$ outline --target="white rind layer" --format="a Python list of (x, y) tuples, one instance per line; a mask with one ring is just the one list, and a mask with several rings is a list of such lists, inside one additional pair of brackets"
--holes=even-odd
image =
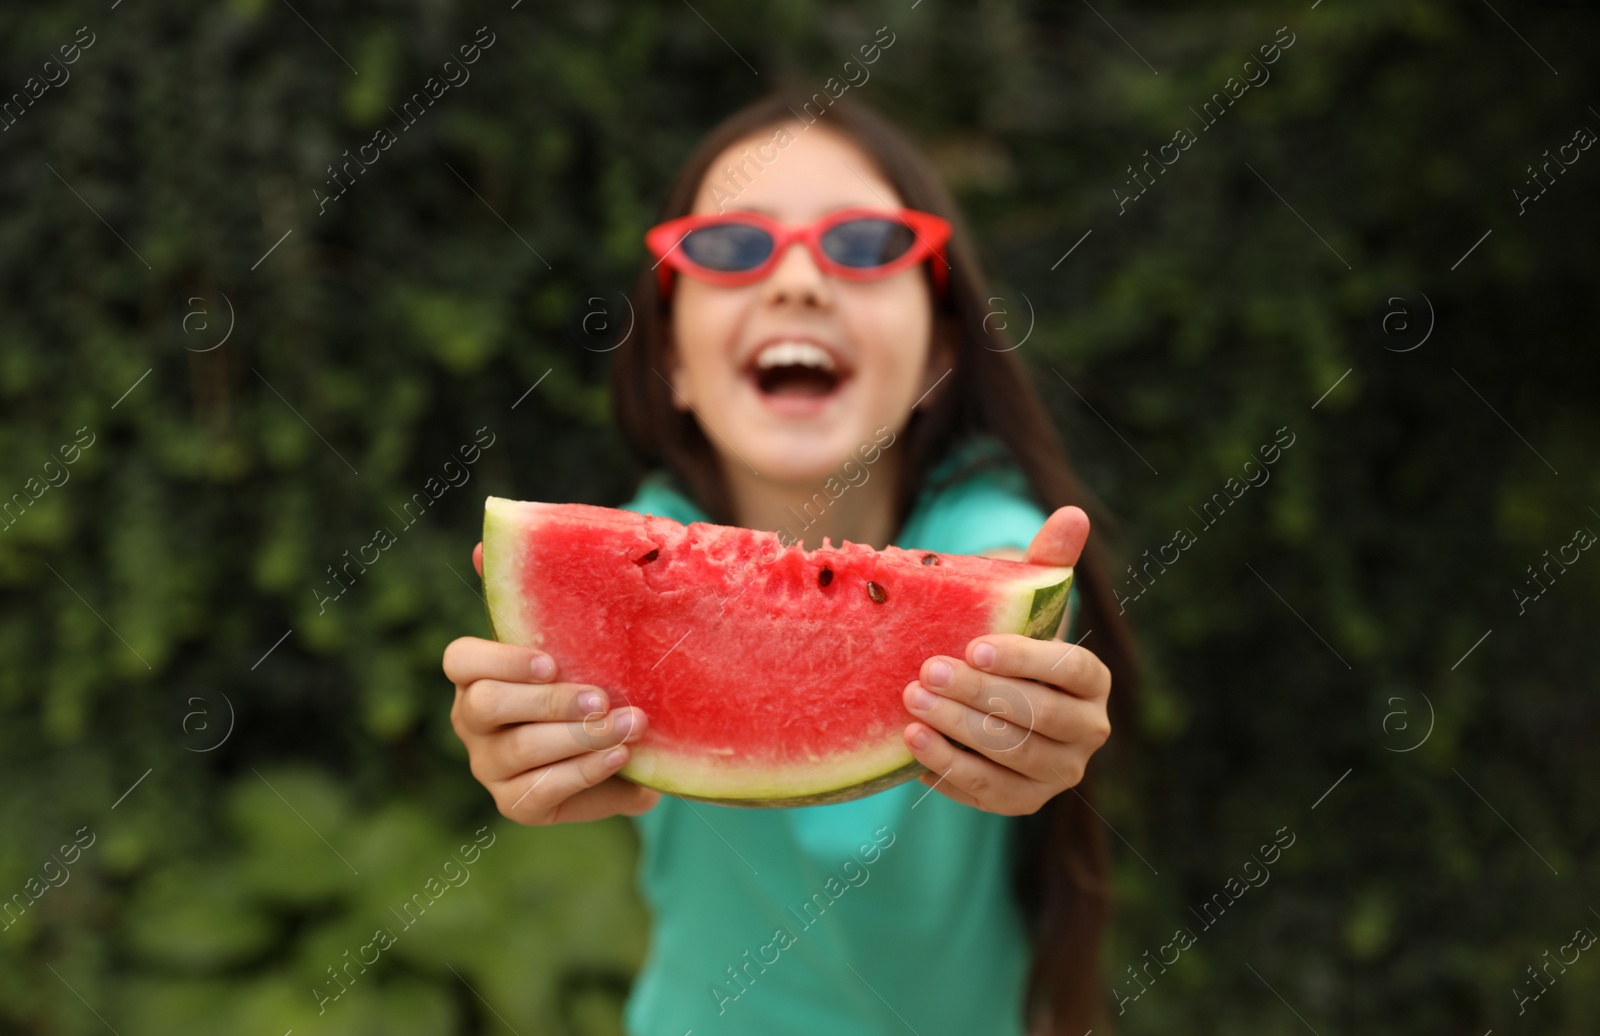
[[(913, 766), (920, 770), (896, 727), (877, 742), (865, 744), (831, 758), (787, 766), (768, 763), (743, 767), (739, 759), (682, 753), (645, 744), (635, 747), (621, 774), (632, 781), (678, 796), (735, 805), (810, 804), (860, 797), (849, 792)], [(916, 774), (907, 772), (902, 779), (909, 779)]]
[(486, 499), (483, 538), (483, 567), (486, 605), (494, 637), (501, 642), (536, 648), (542, 647), (544, 637), (540, 631), (527, 625), (518, 604), (523, 580), (526, 552), (525, 531), (536, 526), (552, 505), (517, 501), (490, 496)]

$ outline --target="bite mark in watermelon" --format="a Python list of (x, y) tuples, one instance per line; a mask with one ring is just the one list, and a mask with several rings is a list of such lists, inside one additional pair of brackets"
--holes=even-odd
[(1067, 604), (1072, 568), (849, 544), (811, 549), (783, 545), (775, 533), (668, 519), (590, 505), (523, 502), (491, 497), (486, 501), (482, 559), (486, 601), (497, 640), (543, 649), (557, 659), (562, 681), (602, 686), (614, 704), (642, 707), (650, 723), (620, 775), (682, 798), (740, 806), (799, 806), (853, 800), (925, 773), (903, 742), (902, 731), (912, 718), (901, 695), (932, 654), (964, 657), (969, 640), (988, 633), (1018, 633), (1045, 640), (1057, 635)]

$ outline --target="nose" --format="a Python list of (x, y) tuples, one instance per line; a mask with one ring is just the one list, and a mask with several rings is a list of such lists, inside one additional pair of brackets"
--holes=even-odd
[(763, 284), (763, 301), (769, 303), (789, 302), (821, 307), (831, 306), (832, 290), (828, 279), (818, 267), (804, 242), (793, 240)]

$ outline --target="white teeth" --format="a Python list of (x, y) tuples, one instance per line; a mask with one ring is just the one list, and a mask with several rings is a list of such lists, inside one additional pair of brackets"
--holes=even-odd
[(779, 341), (766, 346), (756, 356), (756, 368), (761, 370), (782, 366), (807, 366), (831, 372), (835, 370), (834, 361), (828, 352), (810, 342), (794, 341)]

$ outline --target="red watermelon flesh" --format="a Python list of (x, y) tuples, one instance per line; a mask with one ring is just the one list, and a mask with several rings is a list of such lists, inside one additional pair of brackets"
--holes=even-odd
[(791, 806), (846, 801), (901, 783), (924, 772), (904, 744), (902, 732), (911, 718), (901, 693), (932, 654), (963, 657), (972, 637), (1007, 631), (1049, 640), (1057, 634), (1066, 605), (1072, 569), (845, 543), (811, 550), (783, 545), (775, 533), (668, 519), (589, 505), (522, 502), (490, 497), (486, 504), (482, 559), (486, 599), (496, 639), (542, 649), (557, 659), (563, 681), (602, 686), (614, 703), (642, 707), (650, 721), (621, 774), (631, 780), (681, 797), (741, 806)]

